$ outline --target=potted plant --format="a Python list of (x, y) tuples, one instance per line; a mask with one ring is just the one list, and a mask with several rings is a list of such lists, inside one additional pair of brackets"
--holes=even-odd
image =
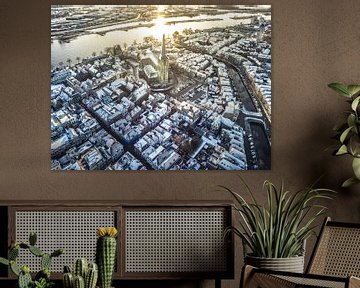
[(339, 145), (335, 151), (334, 150), (334, 155), (350, 155), (352, 158), (352, 167), (354, 176), (350, 178), (343, 182), (342, 187), (347, 187), (356, 184), (360, 183), (360, 112), (359, 101), (360, 103), (360, 85), (346, 85), (338, 83), (332, 83), (328, 85), (328, 86), (339, 94), (347, 98), (347, 102), (350, 104), (351, 108), (347, 113), (348, 114), (346, 122), (342, 123), (334, 128), (337, 134), (336, 136), (339, 140)]
[[(15, 242), (11, 243), (8, 253), (8, 259), (0, 257), (0, 263), (5, 265), (10, 266), (11, 271), (18, 277), (18, 288), (49, 288), (54, 286), (54, 282), (51, 281), (50, 278), (51, 273), (49, 269), (53, 258), (62, 255), (65, 251), (62, 249), (58, 249), (50, 253), (46, 253), (41, 250), (36, 244), (37, 240), (37, 235), (34, 233), (30, 233), (29, 239), (29, 243), (21, 242), (17, 243)], [(41, 270), (36, 274), (33, 280), (30, 272), (30, 268), (25, 265), (20, 266), (16, 261), (20, 253), (20, 249), (27, 250), (35, 256), (40, 258), (40, 266)]]
[(283, 184), (278, 188), (267, 179), (264, 183), (264, 188), (267, 194), (267, 201), (266, 206), (260, 204), (256, 199), (254, 194), (244, 181), (243, 182), (251, 201), (247, 201), (239, 194), (228, 188), (220, 186), (233, 196), (236, 202), (233, 207), (240, 215), (239, 227), (229, 227), (225, 233), (231, 232), (240, 237), (246, 250), (250, 250), (250, 253), (244, 255), (245, 263), (253, 266), (272, 270), (296, 272), (303, 273), (304, 263), (304, 248), (305, 242), (314, 231), (316, 226), (315, 222), (324, 212), (326, 208), (318, 204), (318, 200), (325, 199), (331, 199), (331, 195), (334, 191), (326, 189), (305, 188), (295, 193), (285, 190)]
[(74, 264), (73, 272), (69, 266), (64, 266), (64, 272), (62, 278), (63, 288), (74, 288), (78, 287), (83, 288), (96, 288), (96, 285), (98, 277), (98, 268), (96, 263), (90, 262), (85, 258), (77, 258)]

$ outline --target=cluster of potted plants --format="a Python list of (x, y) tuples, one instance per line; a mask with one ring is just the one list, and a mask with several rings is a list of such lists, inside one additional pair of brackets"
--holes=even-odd
[[(8, 259), (0, 257), (0, 263), (5, 265), (10, 266), (11, 270), (18, 278), (18, 288), (48, 288), (53, 286), (54, 284), (50, 279), (51, 274), (49, 269), (53, 258), (59, 256), (63, 254), (63, 249), (58, 249), (50, 253), (43, 252), (41, 249), (36, 246), (37, 242), (37, 235), (34, 233), (30, 233), (29, 239), (28, 243), (23, 242), (15, 243), (17, 242), (12, 243), (9, 249), (8, 254)], [(29, 267), (25, 265), (21, 266), (16, 262), (18, 256), (19, 256), (20, 248), (28, 251), (34, 255), (40, 258), (40, 264), (41, 270), (37, 272), (33, 280), (31, 275)]]
[[(84, 258), (80, 258), (75, 261), (73, 270), (68, 266), (64, 266), (63, 281), (63, 288), (95, 288), (97, 284), (102, 288), (110, 288), (114, 269), (116, 254), (116, 237), (119, 231), (114, 227), (102, 227), (97, 229), (96, 263), (89, 262)], [(63, 249), (58, 249), (51, 253), (45, 253), (36, 246), (37, 238), (36, 233), (31, 233), (29, 237), (29, 243), (19, 242), (21, 243), (13, 243), (9, 249), (8, 254), (8, 259), (0, 257), (0, 263), (9, 266), (14, 274), (18, 277), (18, 288), (49, 288), (55, 285), (51, 279), (50, 266), (53, 258), (61, 255), (64, 253)], [(41, 270), (35, 276), (33, 280), (31, 274), (29, 267), (25, 265), (19, 266), (16, 262), (20, 249), (25, 249), (34, 255), (41, 258), (40, 262)]]
[[(278, 270), (303, 273), (304, 264), (304, 249), (306, 240), (315, 232), (317, 219), (324, 214), (326, 207), (318, 203), (321, 200), (332, 199), (333, 190), (325, 189), (306, 188), (294, 193), (285, 190), (283, 184), (278, 189), (272, 182), (265, 180), (264, 185), (267, 195), (267, 202), (265, 206), (260, 204), (248, 186), (244, 182), (245, 190), (252, 201), (246, 201), (243, 196), (226, 187), (220, 187), (229, 192), (235, 199), (234, 209), (238, 212), (240, 218), (239, 227), (229, 227), (225, 233), (232, 232), (241, 238), (244, 247), (245, 263), (257, 267), (273, 270)], [(332, 83), (327, 86), (345, 97), (351, 108), (346, 113), (346, 121), (334, 127), (335, 137), (340, 142), (333, 153), (337, 156), (349, 155), (352, 159), (353, 176), (343, 182), (342, 187), (346, 187), (360, 183), (360, 85), (346, 85), (339, 83)]]

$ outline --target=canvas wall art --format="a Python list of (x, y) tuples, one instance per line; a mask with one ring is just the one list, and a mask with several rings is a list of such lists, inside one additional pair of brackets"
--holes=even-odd
[(271, 5), (78, 5), (74, 6), (52, 5), (51, 10), (51, 93), (50, 97), (51, 113), (51, 170), (265, 170), (271, 167)]

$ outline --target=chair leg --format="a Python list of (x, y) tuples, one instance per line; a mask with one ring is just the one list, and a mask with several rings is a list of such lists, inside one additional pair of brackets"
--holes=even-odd
[(221, 278), (216, 278), (215, 281), (215, 288), (221, 288)]
[(241, 275), (240, 284), (239, 288), (245, 288), (249, 285), (254, 269), (255, 268), (249, 265), (244, 265), (244, 268), (243, 266)]

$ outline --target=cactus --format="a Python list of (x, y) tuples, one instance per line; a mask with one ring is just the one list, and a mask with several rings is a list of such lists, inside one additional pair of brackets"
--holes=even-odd
[(74, 270), (74, 274), (77, 276), (81, 276), (84, 280), (85, 279), (87, 267), (88, 266), (87, 259), (83, 258), (78, 258), (75, 262)]
[(45, 253), (41, 258), (41, 264), (40, 262), (41, 268), (41, 269), (45, 269), (45, 268), (49, 269), (51, 264), (52, 258), (50, 254)]
[(32, 232), (31, 232), (29, 236), (29, 243), (31, 246), (35, 246), (37, 241), (37, 237), (36, 233)]
[(98, 269), (96, 263), (92, 263), (86, 264), (88, 263), (87, 259), (83, 258), (78, 258), (74, 264), (74, 273), (71, 273), (71, 270), (69, 266), (64, 266), (63, 280), (63, 284), (64, 288), (77, 288), (74, 283), (77, 282), (77, 285), (81, 288), (84, 284), (83, 288), (95, 288), (97, 283), (98, 275)]
[(25, 243), (20, 243), (19, 246), (20, 248), (25, 249), (29, 249), (30, 245), (29, 245)]
[(51, 253), (51, 257), (57, 257), (64, 253), (64, 250), (62, 249), (59, 249), (55, 250), (55, 251)]
[(99, 270), (99, 282), (101, 288), (111, 288), (112, 275), (114, 270), (115, 259), (116, 253), (116, 238), (117, 232), (116, 228), (112, 227), (106, 228), (98, 228), (97, 233), (99, 237), (97, 240), (96, 255), (96, 259)]
[(19, 275), (18, 282), (18, 284), (19, 288), (28, 288), (32, 282), (32, 280), (31, 276), (29, 272), (30, 272), (28, 267), (24, 266), (24, 268), (23, 266)]
[(95, 288), (96, 286), (97, 281), (98, 277), (98, 267), (96, 263), (89, 263), (88, 268), (86, 273), (85, 282), (85, 288)]
[(35, 246), (30, 246), (29, 249), (30, 252), (34, 255), (38, 257), (42, 257), (44, 253), (37, 247)]
[(74, 286), (74, 277), (72, 273), (66, 272), (68, 273), (64, 273), (62, 278), (63, 282), (63, 287), (66, 288), (73, 288)]
[(64, 273), (71, 273), (71, 268), (70, 267), (66, 265), (65, 267), (64, 265), (63, 272)]
[(74, 277), (73, 287), (76, 288), (85, 288), (85, 285), (84, 280), (82, 276), (77, 275), (77, 276)]
[(19, 246), (16, 245), (16, 246), (8, 251), (8, 255), (10, 261), (11, 260), (15, 261), (19, 254)]
[[(59, 249), (50, 254), (45, 253), (35, 246), (37, 237), (35, 233), (31, 233), (29, 237), (29, 244), (23, 242), (17, 243), (12, 240), (8, 251), (8, 259), (0, 257), (0, 263), (10, 266), (12, 271), (18, 278), (18, 284), (19, 288), (40, 287), (51, 287), (52, 282), (50, 280), (50, 273), (49, 268), (53, 257), (59, 256), (63, 253), (63, 249)], [(35, 275), (35, 281), (32, 280), (29, 267), (25, 266), (19, 267), (16, 262), (20, 249), (28, 250), (29, 252), (38, 257), (41, 257), (41, 264), (40, 262), (41, 270)]]

